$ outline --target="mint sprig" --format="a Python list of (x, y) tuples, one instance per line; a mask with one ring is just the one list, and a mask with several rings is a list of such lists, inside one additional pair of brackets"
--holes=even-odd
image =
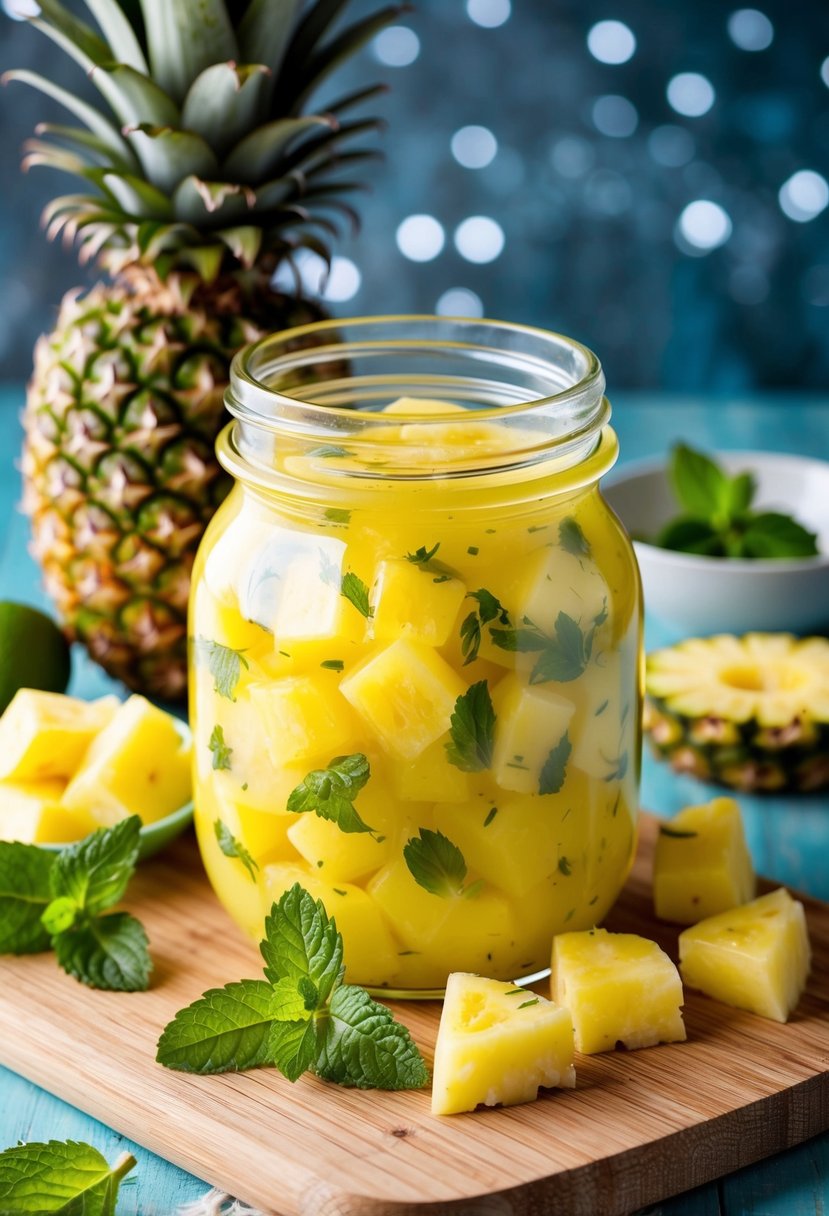
[(258, 864), (241, 841), (232, 834), (227, 826), (221, 819), (217, 818), (214, 822), (214, 831), (219, 848), (224, 855), (230, 858), (239, 860), (245, 867), (254, 884), (257, 880), (256, 872), (259, 868)]
[(808, 557), (818, 553), (817, 537), (786, 513), (750, 510), (757, 489), (753, 474), (747, 471), (731, 476), (711, 457), (684, 444), (674, 446), (669, 467), (669, 478), (682, 513), (664, 525), (653, 541), (658, 547), (705, 556), (750, 559), (778, 559)]
[(491, 636), (496, 646), (507, 651), (539, 654), (529, 678), (530, 684), (550, 682), (570, 682), (578, 678), (584, 672), (591, 657), (595, 630), (606, 620), (606, 607), (598, 615), (586, 632), (574, 618), (560, 611), (555, 622), (553, 636), (547, 635), (528, 618), (524, 618), (522, 626), (505, 629), (491, 629)]
[(92, 988), (122, 991), (146, 990), (151, 969), (146, 933), (140, 923), (127, 912), (109, 913), (110, 909), (123, 898), (137, 861), (141, 820), (134, 815), (107, 829), (100, 829), (55, 855), (29, 845), (0, 842), (0, 952), (20, 954), (42, 951), (52, 945), (59, 965), (70, 975)]
[(369, 618), (374, 615), (369, 600), (369, 589), (366, 583), (353, 572), (347, 572), (342, 578), (340, 587), (341, 595), (351, 603), (363, 617)]
[(115, 1216), (118, 1191), (121, 1181), (137, 1164), (132, 1154), (123, 1153), (111, 1168), (105, 1158), (91, 1145), (75, 1141), (42, 1143), (33, 1142), (14, 1146), (0, 1153), (0, 1216)]
[(266, 922), (261, 949), (265, 964), (266, 981), (245, 980), (206, 992), (200, 999), (176, 1014), (159, 1039), (156, 1059), (168, 1068), (205, 1074), (272, 1065), (292, 1083), (309, 1069), (321, 1078), (344, 1086), (393, 1090), (423, 1087), (429, 1081), (425, 1062), (405, 1027), (397, 1023), (388, 1009), (374, 1001), (364, 989), (343, 983), (343, 940), (321, 901), (316, 901), (297, 883), (274, 904)]
[(213, 689), (216, 694), (232, 701), (236, 699), (234, 694), (240, 678), (242, 667), (248, 669), (249, 665), (242, 651), (233, 649), (215, 641), (201, 637), (194, 642), (196, 661), (206, 665), (214, 681)]
[(509, 616), (507, 611), (496, 597), (484, 587), (474, 592), (469, 593), (466, 597), (476, 601), (478, 608), (467, 615), (460, 627), (461, 646), (465, 666), (477, 659), (483, 635), (483, 627), (496, 619), (504, 626), (509, 626)]
[(560, 521), (558, 533), (560, 546), (567, 552), (574, 556), (581, 557), (591, 557), (591, 547), (577, 521), (573, 517), (569, 516)]
[(325, 769), (311, 771), (291, 793), (287, 803), (287, 810), (294, 813), (315, 812), (319, 817), (336, 823), (340, 830), (347, 833), (374, 833), (374, 829), (364, 822), (354, 805), (354, 800), (370, 778), (370, 765), (366, 756), (360, 752), (346, 756), (334, 757)]
[(458, 697), (450, 718), (450, 738), (445, 745), (448, 759), (455, 766), (463, 771), (473, 772), (482, 771), (491, 766), (494, 744), (494, 734), (496, 718), (487, 682), (483, 680), (474, 684)]

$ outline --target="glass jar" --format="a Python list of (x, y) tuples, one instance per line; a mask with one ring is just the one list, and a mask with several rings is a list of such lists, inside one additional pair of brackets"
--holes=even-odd
[(226, 404), (234, 418), (219, 439), (218, 457), (237, 483), (207, 530), (194, 571), (190, 622), (197, 834), (208, 875), (231, 916), (258, 942), (270, 904), (297, 881), (322, 901), (343, 934), (349, 980), (389, 993), (433, 996), (456, 969), (512, 981), (546, 970), (553, 934), (600, 924), (625, 881), (634, 851), (640, 748), (641, 591), (632, 546), (599, 492), (598, 482), (618, 456), (600, 365), (592, 352), (564, 337), (511, 324), (414, 316), (328, 321), (267, 338), (236, 357)]

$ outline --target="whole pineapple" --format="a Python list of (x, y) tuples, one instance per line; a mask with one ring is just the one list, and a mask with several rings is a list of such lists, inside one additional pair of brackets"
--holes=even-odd
[(223, 397), (232, 357), (243, 345), (263, 335), (315, 320), (322, 310), (310, 300), (278, 293), (271, 285), (276, 268), (304, 247), (328, 259), (327, 239), (337, 234), (337, 220), (357, 218), (343, 196), (361, 185), (339, 174), (375, 155), (358, 139), (379, 126), (378, 119), (342, 117), (383, 89), (379, 84), (350, 93), (321, 113), (306, 112), (309, 95), (332, 70), (401, 12), (389, 6), (333, 35), (329, 31), (349, 0), (84, 0), (101, 32), (77, 18), (57, 0), (40, 0), (38, 15), (28, 19), (80, 65), (100, 92), (107, 108), (91, 105), (31, 71), (14, 71), (5, 77), (31, 85), (66, 107), (82, 125), (43, 124), (26, 147), (26, 164), (58, 168), (82, 180), (80, 192), (57, 198), (45, 210), (49, 234), (76, 240), (82, 262), (95, 258), (110, 279), (64, 297), (55, 331), (38, 342), (25, 413), (24, 506), (33, 523), (33, 550), (67, 631), (109, 672), (137, 690), (175, 700), (186, 690), (186, 612), (192, 559), (209, 518), (230, 487), (214, 456), (214, 439), (224, 422)]

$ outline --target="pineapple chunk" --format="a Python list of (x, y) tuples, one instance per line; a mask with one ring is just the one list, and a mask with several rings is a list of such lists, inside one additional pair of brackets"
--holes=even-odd
[(404, 802), (466, 802), (470, 796), (470, 781), (468, 775), (449, 762), (446, 751), (446, 738), (440, 738), (410, 763), (397, 763), (392, 767), (391, 776), (397, 797)]
[[(393, 841), (398, 833), (398, 813), (387, 794), (373, 790), (373, 781), (369, 781), (368, 786), (357, 795), (354, 805), (364, 822), (371, 827), (372, 832), (343, 832), (335, 822), (323, 819), (312, 812), (302, 812), (288, 832), (289, 841), (322, 880), (329, 882), (347, 883), (374, 873), (390, 858)], [(371, 763), (372, 773), (376, 775), (376, 765)]]
[(436, 648), (448, 640), (467, 590), (460, 580), (434, 573), (408, 561), (407, 559), (381, 561), (371, 601), (374, 606), (373, 633), (375, 638), (392, 640), (402, 637), (409, 637)]
[(290, 561), (283, 575), (278, 607), (273, 618), (273, 627), (277, 648), (294, 644), (336, 637), (340, 640), (360, 641), (365, 633), (365, 619), (341, 593), (345, 546), (341, 541), (321, 539), (313, 552), (300, 554)]
[(342, 681), (340, 688), (346, 698), (371, 728), (384, 748), (404, 760), (412, 761), (447, 732), (456, 700), (466, 690), (466, 685), (452, 668), (430, 648), (402, 638), (377, 653)]
[(561, 934), (554, 939), (551, 969), (551, 989), (554, 1001), (570, 1008), (575, 1029), (577, 1051), (589, 1054), (611, 1050), (619, 1041), (628, 1049), (648, 1047), (660, 1043), (686, 1040), (686, 1033), (681, 1012), (683, 997), (682, 984), (675, 965), (656, 943), (632, 934), (611, 933), (604, 929), (594, 928), (586, 931)]
[(539, 793), (542, 769), (552, 749), (561, 741), (574, 711), (573, 702), (544, 687), (524, 685), (516, 676), (507, 676), (497, 686), (493, 700), (496, 716), (495, 744), (492, 767), (494, 779), (501, 788), (522, 793)]
[(253, 808), (223, 795), (217, 788), (215, 797), (216, 811), (213, 819), (214, 831), (216, 819), (221, 820), (227, 829), (244, 847), (258, 863), (266, 863), (293, 854), (288, 838), (290, 830), (301, 817), (293, 814), (275, 814)]
[(193, 637), (209, 639), (235, 650), (243, 652), (247, 662), (273, 648), (273, 639), (266, 629), (254, 622), (245, 619), (234, 593), (228, 587), (215, 596), (204, 583), (196, 589), (192, 603), (190, 632)]
[(254, 869), (252, 876), (239, 859), (226, 856), (221, 849), (215, 833), (215, 819), (220, 818), (230, 826), (233, 818), (226, 803), (216, 804), (206, 791), (200, 791), (195, 823), (200, 855), (210, 882), (240, 927), (257, 943), (264, 937), (264, 917), (258, 871)]
[(624, 656), (624, 666), (621, 652), (600, 654), (590, 668), (589, 677), (577, 682), (572, 690), (577, 709), (572, 731), (573, 747), (570, 763), (596, 780), (603, 782), (611, 780), (614, 773), (618, 771), (622, 757), (627, 753), (629, 764), (638, 753), (637, 729), (638, 720), (630, 690), (636, 688), (638, 655), (634, 646)]
[(53, 779), (27, 783), (0, 782), (0, 840), (37, 844), (77, 842), (99, 826), (88, 813), (81, 810), (75, 812), (62, 807), (60, 801), (65, 786), (61, 780)]
[(786, 1022), (802, 994), (810, 968), (811, 953), (803, 905), (793, 899), (783, 887), (751, 902), (709, 918), (682, 932), (679, 938), (680, 970), (686, 984), (721, 1002), (749, 1011), (779, 1022)]
[[(574, 555), (558, 547), (545, 547), (522, 565), (522, 573), (509, 599), (515, 608), (513, 619), (519, 621), (527, 618), (548, 634), (553, 634), (557, 617), (561, 611), (576, 620), (584, 630), (589, 630), (596, 619), (609, 608), (610, 598), (608, 586), (595, 564), (587, 558)], [(523, 656), (534, 663), (534, 655)]]
[(448, 979), (435, 1050), (432, 1098), (432, 1114), (444, 1115), (473, 1110), (479, 1105), (509, 1105), (536, 1100), (540, 1087), (575, 1087), (573, 1024), (568, 1010), (528, 991), (516, 989), (515, 985), (464, 973), (452, 973)]
[(756, 882), (750, 854), (747, 847), (739, 808), (734, 798), (720, 797), (707, 804), (685, 808), (668, 823), (661, 825), (654, 858), (653, 887), (655, 913), (659, 919), (689, 925), (750, 901), (755, 895)]
[(527, 797), (509, 797), (499, 800), (497, 808), (485, 799), (474, 810), (467, 805), (438, 804), (434, 816), (436, 827), (459, 847), (469, 868), (512, 896), (521, 896), (557, 871), (559, 856), (558, 842), (562, 833), (551, 828), (546, 799)]
[(272, 682), (254, 682), (249, 687), (248, 694), (254, 711), (261, 721), (260, 734), (264, 732), (266, 748), (274, 765), (278, 767), (312, 757), (326, 756), (326, 761), (341, 753), (357, 740), (356, 724), (348, 706), (321, 675), (292, 677)]
[(73, 776), (95, 736), (110, 722), (119, 706), (118, 698), (111, 696), (90, 703), (60, 694), (27, 689), (19, 689), (0, 720), (0, 778), (28, 782), (55, 779), (67, 780)]
[(348, 981), (352, 983), (370, 983), (374, 986), (390, 982), (399, 965), (398, 948), (379, 909), (366, 892), (359, 887), (345, 882), (333, 884), (325, 881), (306, 865), (290, 863), (266, 866), (262, 874), (263, 916), (270, 912), (272, 904), (297, 882), (317, 900), (321, 900), (329, 916), (333, 917), (343, 938), (344, 956)]
[(186, 803), (191, 797), (191, 757), (189, 745), (185, 745), (172, 717), (154, 706), (141, 696), (133, 695), (117, 711), (110, 722), (93, 741), (82, 763), (64, 792), (61, 804), (72, 810), (89, 811), (99, 825), (109, 826), (132, 814), (138, 814), (144, 823), (151, 823), (168, 815)]
[(384, 407), (382, 413), (396, 415), (445, 415), (464, 408), (458, 403), (453, 403), (434, 399), (403, 396)]

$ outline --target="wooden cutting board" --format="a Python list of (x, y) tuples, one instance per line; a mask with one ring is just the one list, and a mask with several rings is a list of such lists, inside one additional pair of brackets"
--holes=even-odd
[[(794, 1019), (784, 1027), (689, 993), (685, 1010), (689, 1042), (630, 1053), (618, 1052), (579, 1059), (576, 1091), (549, 1091), (536, 1104), (439, 1119), (430, 1116), (428, 1091), (390, 1094), (347, 1091), (306, 1076), (293, 1087), (273, 1069), (213, 1077), (193, 1077), (164, 1070), (153, 1062), (158, 1033), (175, 1012), (210, 987), (259, 973), (257, 952), (234, 928), (206, 884), (192, 838), (186, 838), (160, 859), (142, 866), (126, 901), (149, 931), (156, 966), (152, 988), (145, 994), (95, 993), (62, 974), (48, 955), (0, 960), (0, 1062), (184, 1168), (275, 1216), (536, 1216), (554, 1211), (570, 1216), (620, 1216), (785, 1149), (829, 1127), (829, 906), (806, 900), (814, 957), (813, 979)], [(654, 937), (673, 953), (677, 933), (656, 925), (650, 915), (649, 876), (656, 821), (645, 815), (637, 864), (608, 925)], [(430, 1059), (439, 1016), (438, 1003), (412, 1003), (395, 1007)]]

